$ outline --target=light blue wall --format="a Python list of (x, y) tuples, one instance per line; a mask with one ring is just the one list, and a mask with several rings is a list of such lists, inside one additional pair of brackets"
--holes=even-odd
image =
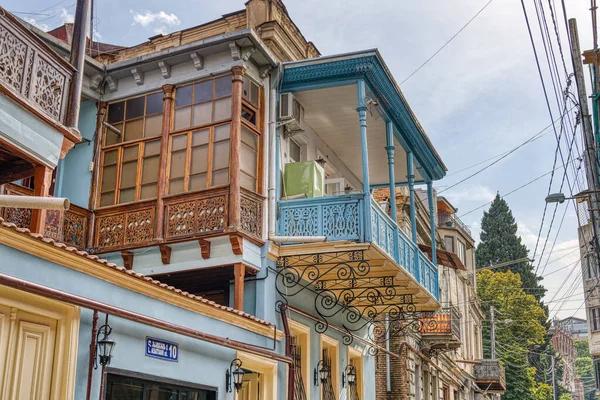
[(58, 197), (66, 197), (74, 204), (84, 208), (88, 207), (90, 192), (92, 174), (89, 170), (89, 164), (93, 160), (95, 127), (97, 110), (96, 102), (89, 100), (81, 103), (80, 115), (80, 119), (78, 127), (82, 136), (90, 141), (87, 143), (84, 141), (74, 146), (59, 163), (55, 188), (55, 195)]

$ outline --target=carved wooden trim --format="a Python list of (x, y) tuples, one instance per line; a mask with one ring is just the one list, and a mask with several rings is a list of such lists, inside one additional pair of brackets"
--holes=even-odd
[(230, 235), (230, 241), (232, 248), (232, 252), (236, 255), (242, 255), (243, 253), (243, 238), (240, 236), (234, 235)]
[(173, 104), (173, 93), (175, 86), (171, 84), (165, 84), (162, 88), (164, 93), (163, 100), (163, 115), (161, 131), (161, 140), (159, 164), (159, 168), (157, 181), (156, 223), (154, 235), (156, 240), (163, 240), (164, 236), (164, 215), (165, 211), (164, 202), (164, 198), (166, 191), (167, 169), (168, 149), (170, 125), (172, 117)]
[(121, 254), (123, 261), (124, 267), (128, 270), (132, 270), (133, 267), (134, 255), (132, 252), (128, 251), (122, 251)]
[(241, 124), (242, 102), (242, 92), (244, 68), (240, 66), (236, 66), (232, 68), (232, 114), (230, 134), (230, 148), (229, 171), (230, 190), (229, 203), (229, 230), (237, 230), (240, 226), (241, 179), (240, 174), (241, 140)]
[[(44, 166), (34, 168), (34, 191), (33, 195), (39, 197), (48, 197), (52, 179), (52, 169)], [(47, 210), (39, 209), (31, 209), (31, 224), (30, 229), (32, 233), (44, 234)]]
[(171, 260), (171, 254), (172, 250), (170, 246), (163, 245), (159, 245), (159, 249), (161, 254), (161, 260), (164, 265), (166, 265), (170, 264)]
[(208, 259), (210, 258), (211, 250), (211, 242), (207, 240), (201, 239), (199, 239), (198, 242), (200, 246), (201, 250), (201, 255), (203, 259)]
[(245, 267), (242, 263), (234, 264), (234, 308), (238, 310), (243, 311), (244, 305), (244, 287)]

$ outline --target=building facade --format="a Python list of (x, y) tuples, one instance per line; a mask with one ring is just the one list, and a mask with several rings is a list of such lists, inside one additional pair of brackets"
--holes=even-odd
[[(4, 57), (12, 63), (0, 76), (6, 118), (0, 119), (0, 181), (4, 195), (67, 198), (73, 203), (67, 211), (8, 207), (1, 209), (0, 254), (4, 261), (0, 271), (2, 370), (0, 385), (14, 398), (64, 399), (108, 399), (151, 398), (166, 393), (182, 398), (223, 399), (367, 399), (382, 398), (382, 375), (392, 398), (469, 399), (502, 388), (501, 367), (493, 360), (481, 361), (481, 311), (476, 304), (472, 237), (441, 220), (439, 200), (434, 199), (433, 184), (444, 176), (446, 169), (377, 50), (323, 57), (302, 35), (279, 0), (249, 0), (244, 9), (200, 26), (157, 37), (130, 48), (95, 43), (86, 59), (78, 126), (64, 126), (65, 103), (73, 68), (63, 60), (69, 55), (69, 28), (47, 34), (24, 24), (5, 12), (0, 16)], [(371, 193), (380, 188), (404, 192), (405, 203), (380, 204)], [(427, 186), (425, 201), (414, 185)], [(457, 247), (443, 250), (448, 236)]]

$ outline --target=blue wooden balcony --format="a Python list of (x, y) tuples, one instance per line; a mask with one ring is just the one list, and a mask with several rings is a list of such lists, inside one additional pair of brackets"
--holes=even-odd
[[(369, 203), (365, 204), (363, 193), (345, 195), (287, 200), (283, 200), (278, 203), (280, 217), (278, 227), (278, 234), (284, 236), (326, 236), (328, 241), (352, 241), (362, 243), (372, 243), (385, 253), (407, 272), (438, 301), (438, 269), (418, 247), (381, 208), (371, 197)], [(365, 215), (370, 215), (370, 221), (366, 220)], [(369, 206), (369, 210), (364, 209)]]

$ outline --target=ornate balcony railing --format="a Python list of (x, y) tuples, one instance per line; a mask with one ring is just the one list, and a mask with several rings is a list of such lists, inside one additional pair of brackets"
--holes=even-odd
[(459, 218), (453, 214), (447, 213), (439, 213), (439, 226), (445, 226), (454, 227), (460, 230), (469, 237), (473, 237), (470, 228)]
[[(81, 249), (89, 248), (93, 252), (106, 252), (124, 250), (153, 244), (156, 236), (156, 199), (129, 204), (97, 209), (94, 213), (86, 209), (74, 205), (67, 211), (63, 212), (48, 210), (44, 235)], [(220, 187), (199, 192), (189, 193), (167, 197), (164, 202), (165, 212), (165, 219), (163, 237), (166, 243), (222, 233), (229, 226), (228, 211), (229, 187)], [(240, 230), (256, 241), (262, 240), (263, 230), (264, 197), (243, 189), (241, 204), (242, 225)], [(14, 223), (20, 227), (29, 228), (31, 221), (31, 210), (23, 208), (0, 208), (0, 215), (5, 221)], [(17, 195), (33, 195), (33, 190), (14, 184), (7, 184), (5, 190), (6, 194)], [(92, 213), (95, 218), (92, 242), (88, 244), (88, 230), (91, 225)]]
[(26, 106), (59, 123), (64, 123), (66, 105), (68, 101), (68, 94), (73, 72), (72, 67), (58, 55), (50, 50), (31, 32), (21, 26), (11, 14), (0, 8), (0, 86)]
[(480, 361), (481, 363), (474, 365), (474, 371), (475, 381), (479, 388), (483, 390), (493, 391), (497, 392), (506, 390), (505, 370), (502, 364), (499, 360), (493, 360), (488, 359)]
[(371, 232), (371, 241), (407, 271), (437, 299), (438, 295), (438, 271), (425, 254), (407, 237), (393, 220), (387, 215), (383, 211), (373, 199), (366, 206), (370, 207), (370, 226), (366, 226), (364, 215), (366, 214), (364, 197), (361, 193), (345, 195), (287, 200), (282, 200), (278, 203), (279, 207), (279, 234), (286, 236), (326, 236), (329, 241), (344, 240), (360, 242), (366, 242), (366, 232)]
[[(92, 213), (88, 210), (72, 204), (68, 211), (48, 210), (46, 214), (45, 236), (80, 249), (86, 249), (87, 233)], [(24, 228), (29, 228), (31, 223), (31, 209), (21, 208), (0, 208), (0, 216), (7, 222), (13, 223), (18, 226)], [(6, 184), (5, 194), (14, 195), (21, 195), (32, 196), (34, 190), (13, 184)]]
[(454, 307), (449, 307), (436, 312), (430, 317), (421, 319), (420, 332), (424, 335), (444, 335), (442, 336), (452, 335), (456, 337), (459, 341), (461, 337), (460, 328), (460, 316), (458, 312)]

